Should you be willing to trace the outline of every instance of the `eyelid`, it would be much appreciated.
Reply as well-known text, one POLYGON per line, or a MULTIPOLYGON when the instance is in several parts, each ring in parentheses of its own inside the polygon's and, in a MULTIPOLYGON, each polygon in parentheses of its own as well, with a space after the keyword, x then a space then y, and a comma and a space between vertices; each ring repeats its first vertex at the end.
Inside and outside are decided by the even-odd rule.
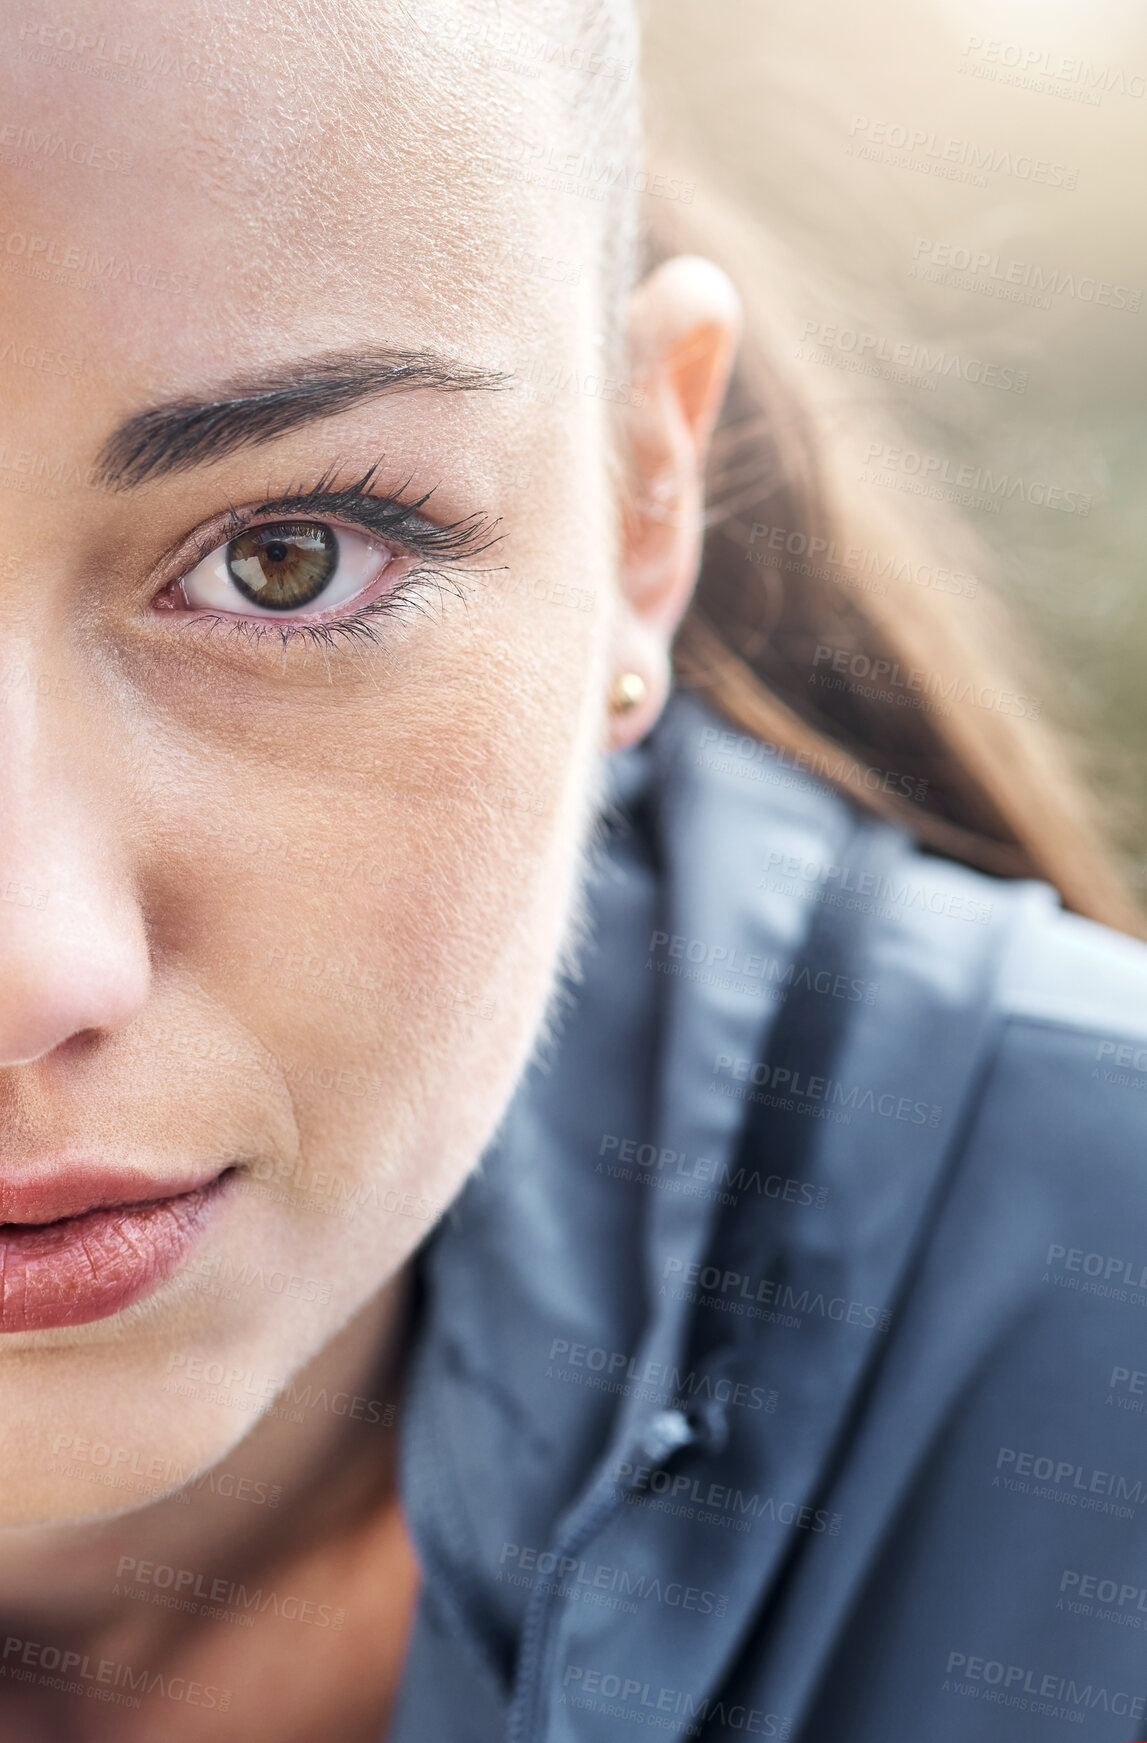
POLYGON ((381 536, 397 537, 397 542, 407 544, 421 552, 432 546, 441 555, 472 555, 487 547, 497 521, 477 511, 448 526, 441 526, 420 513, 436 492, 436 485, 412 501, 404 501, 405 486, 397 495, 373 492, 370 487, 379 468, 377 462, 359 478, 348 485, 333 485, 335 471, 332 467, 310 488, 287 491, 261 504, 255 512, 277 514, 311 512, 317 517, 346 518, 381 536))
POLYGON ((209 607, 189 606, 186 614, 197 622, 226 622, 259 642, 271 630, 277 643, 303 636, 329 645, 336 633, 375 639, 375 625, 386 612, 401 609, 427 587, 457 592, 457 584, 435 576, 438 566, 476 557, 501 542, 500 519, 477 510, 450 524, 434 523, 420 512, 438 487, 434 486, 412 502, 402 500, 406 485, 396 494, 374 494, 369 488, 382 462, 378 462, 347 486, 332 483, 340 467, 332 466, 312 485, 238 507, 229 503, 226 515, 217 515, 185 540, 161 593, 185 581, 194 568, 243 532, 268 522, 287 519, 320 521, 364 537, 414 561, 392 587, 364 605, 330 616, 276 615, 270 625, 267 617, 215 612, 209 607))
POLYGON ((443 562, 455 562, 480 555, 500 542, 502 535, 495 532, 501 520, 478 510, 444 526, 432 521, 419 512, 435 493, 436 485, 412 501, 402 501, 404 486, 397 495, 372 493, 370 487, 382 462, 377 462, 349 485, 333 485, 338 468, 332 465, 312 486, 289 489, 279 495, 237 509, 232 503, 224 520, 218 518, 190 538, 201 560, 223 543, 266 518, 311 518, 317 520, 341 520, 416 557, 443 562))
MULTIPOLYGON (((224 522, 199 531, 191 536, 200 559, 205 558, 246 531, 281 521, 315 521, 351 530, 404 551, 410 551, 412 546, 392 532, 381 536, 366 518, 335 514, 322 500, 310 493, 296 496, 285 496, 259 504, 230 509, 224 522)), ((388 499, 375 499, 389 504, 388 499)))

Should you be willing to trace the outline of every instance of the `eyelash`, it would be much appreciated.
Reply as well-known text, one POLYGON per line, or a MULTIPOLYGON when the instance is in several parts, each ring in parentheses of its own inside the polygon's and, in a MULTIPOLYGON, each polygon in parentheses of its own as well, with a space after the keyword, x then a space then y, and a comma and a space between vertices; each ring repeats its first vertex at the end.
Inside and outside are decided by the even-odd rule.
POLYGON ((339 637, 376 641, 378 630, 373 619, 416 604, 429 586, 463 597, 456 581, 440 572, 435 563, 453 563, 480 555, 499 542, 498 519, 475 513, 445 527, 426 521, 419 512, 434 493, 430 491, 408 505, 392 497, 373 494, 369 488, 381 462, 376 462, 354 483, 336 486, 331 482, 339 468, 332 466, 311 486, 294 488, 251 509, 232 509, 224 526, 191 538, 201 561, 244 531, 272 518, 327 520, 340 519, 421 559, 392 590, 343 616, 322 621, 285 619, 277 623, 196 610, 196 621, 222 627, 260 643, 271 637, 284 647, 302 635, 314 646, 331 647, 339 637))

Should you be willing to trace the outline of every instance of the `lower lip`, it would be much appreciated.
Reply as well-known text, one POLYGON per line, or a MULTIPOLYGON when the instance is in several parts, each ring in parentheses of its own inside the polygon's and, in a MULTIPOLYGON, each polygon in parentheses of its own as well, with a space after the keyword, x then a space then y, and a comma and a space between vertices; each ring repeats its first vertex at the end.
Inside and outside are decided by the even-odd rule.
POLYGON ((77 1216, 42 1224, 0 1223, 0 1335, 88 1323, 105 1318, 127 1307, 174 1273, 215 1208, 228 1176, 221 1177, 186 1194, 146 1203, 97 1208, 77 1216))

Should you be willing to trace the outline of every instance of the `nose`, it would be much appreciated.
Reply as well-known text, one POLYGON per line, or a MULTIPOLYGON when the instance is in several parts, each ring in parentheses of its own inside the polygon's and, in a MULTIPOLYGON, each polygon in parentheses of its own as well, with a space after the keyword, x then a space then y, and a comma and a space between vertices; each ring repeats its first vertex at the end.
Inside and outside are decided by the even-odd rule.
POLYGON ((31 885, 16 877, 0 882, 0 1068, 30 1063, 84 1032, 113 1030, 128 1023, 145 1002, 149 977, 145 939, 135 917, 104 888, 69 889, 50 873, 46 885, 31 885))
POLYGON ((80 1034, 112 1031, 129 1023, 147 999, 151 977, 145 919, 133 889, 115 819, 119 809, 113 781, 100 783, 100 749, 81 734, 52 732, 39 699, 0 695, 0 1068, 31 1063, 80 1034))

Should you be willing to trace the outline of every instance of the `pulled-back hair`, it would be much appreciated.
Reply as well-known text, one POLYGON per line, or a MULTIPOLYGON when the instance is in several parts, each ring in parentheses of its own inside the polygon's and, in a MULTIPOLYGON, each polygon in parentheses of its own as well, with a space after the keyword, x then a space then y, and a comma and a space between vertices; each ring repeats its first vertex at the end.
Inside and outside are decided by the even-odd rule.
MULTIPOLYGON (((674 645, 677 683, 701 692, 741 732, 771 744, 800 767, 835 784, 859 804, 907 824, 926 847, 996 875, 1046 879, 1069 908, 1125 930, 1142 931, 1142 917, 1128 892, 1072 746, 1043 715, 1037 696, 1048 693, 983 579, 986 557, 968 527, 937 503, 901 497, 895 511, 858 483, 856 458, 868 433, 860 407, 847 431, 821 407, 807 368, 780 359, 784 300, 763 282, 754 224, 702 183, 693 203, 616 201, 607 209, 606 276, 627 279, 679 251, 704 254, 727 269, 746 303, 746 329, 710 457, 706 542, 697 592, 674 645)), ((580 123, 615 155, 640 151, 640 106, 631 86, 598 79, 582 92, 580 123)), ((630 0, 583 0, 577 17, 587 39, 621 57, 637 48, 636 18, 630 0)))
POLYGON ((1126 930, 1143 929, 1069 745, 1043 717, 1039 697, 1048 693, 979 573, 984 558, 970 532, 929 502, 927 518, 877 507, 844 456, 864 446, 865 431, 833 429, 798 370, 780 364, 768 317, 739 272, 725 224, 708 227, 691 214, 649 236, 648 264, 683 247, 705 253, 730 269, 746 298, 749 319, 712 451, 709 475, 709 522, 698 589, 675 646, 678 682, 701 690, 734 725, 790 753, 798 765, 831 781, 864 806, 905 822, 927 847, 999 876, 1045 878, 1069 908, 1126 930))

